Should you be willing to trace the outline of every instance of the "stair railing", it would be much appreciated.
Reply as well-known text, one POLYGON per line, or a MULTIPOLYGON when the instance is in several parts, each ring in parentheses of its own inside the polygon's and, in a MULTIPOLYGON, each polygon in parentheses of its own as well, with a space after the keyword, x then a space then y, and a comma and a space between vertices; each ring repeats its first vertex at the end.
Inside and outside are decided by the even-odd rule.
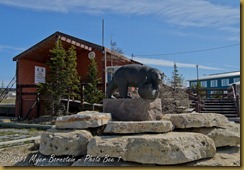
POLYGON ((188 95, 189 100, 194 101, 195 105, 195 111, 200 113, 202 109, 204 106, 204 102, 201 97, 200 95, 194 94, 195 93, 191 90, 189 89, 185 91, 188 95))
POLYGON ((16 83, 16 75, 15 75, 5 89, 2 90, 0 94, 0 103, 6 98, 8 94, 11 89, 16 83))
POLYGON ((237 112, 237 115, 240 116, 240 104, 239 106, 240 99, 238 94, 237 93, 236 84, 234 84, 230 87, 232 87, 233 99, 234 100, 237 112))
POLYGON ((228 97, 230 98, 234 101, 237 113, 238 116, 240 116, 240 103, 239 105, 240 100, 239 102, 240 98, 239 95, 237 93, 237 89, 236 84, 232 84, 228 89, 228 97))

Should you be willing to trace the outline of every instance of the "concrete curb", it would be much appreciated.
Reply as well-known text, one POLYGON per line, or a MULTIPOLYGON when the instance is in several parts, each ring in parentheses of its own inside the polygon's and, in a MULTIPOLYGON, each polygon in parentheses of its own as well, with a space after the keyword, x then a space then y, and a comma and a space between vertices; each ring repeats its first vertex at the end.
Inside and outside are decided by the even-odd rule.
POLYGON ((46 130, 52 128, 53 125, 48 125, 32 124, 19 123, 9 122, 0 122, 0 127, 11 128, 33 128, 42 130, 46 130))

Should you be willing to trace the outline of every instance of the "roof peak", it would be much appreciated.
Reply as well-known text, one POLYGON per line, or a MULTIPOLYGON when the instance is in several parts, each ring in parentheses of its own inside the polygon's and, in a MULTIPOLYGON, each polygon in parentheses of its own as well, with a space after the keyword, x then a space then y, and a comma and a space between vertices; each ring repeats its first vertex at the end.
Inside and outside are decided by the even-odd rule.
POLYGON ((102 52, 103 48, 101 45, 100 45, 93 43, 90 42, 76 37, 70 35, 59 31, 57 31, 55 32, 34 45, 26 50, 25 50, 13 58, 13 61, 16 61, 17 60, 29 52, 39 47, 43 44, 49 41, 50 41, 54 40, 53 41, 59 37, 65 37, 67 39, 72 40, 76 42, 79 42, 81 44, 85 44, 85 45, 93 48, 94 49, 101 50, 102 52))

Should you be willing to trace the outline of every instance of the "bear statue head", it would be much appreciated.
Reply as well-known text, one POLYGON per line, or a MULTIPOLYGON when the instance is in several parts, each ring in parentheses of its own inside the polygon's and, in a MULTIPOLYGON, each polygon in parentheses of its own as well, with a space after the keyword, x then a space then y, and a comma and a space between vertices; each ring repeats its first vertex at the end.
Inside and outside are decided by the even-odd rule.
POLYGON ((159 88, 161 84, 164 77, 164 74, 159 70, 154 68, 150 68, 150 69, 147 76, 147 82, 141 86, 138 90, 138 93, 141 98, 146 99, 154 100, 158 97, 159 93, 159 88))

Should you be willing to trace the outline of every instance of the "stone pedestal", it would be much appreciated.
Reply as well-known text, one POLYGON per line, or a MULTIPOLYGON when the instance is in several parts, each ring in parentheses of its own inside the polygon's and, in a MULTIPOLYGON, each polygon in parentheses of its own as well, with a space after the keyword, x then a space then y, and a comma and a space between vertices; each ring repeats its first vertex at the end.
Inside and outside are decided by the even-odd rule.
POLYGON ((140 98, 138 99, 104 99, 103 102, 103 112, 110 113, 111 113, 112 117, 113 120, 120 121, 139 121, 156 120, 160 120, 163 115, 162 113, 161 100, 162 99, 157 99, 153 101, 151 100, 145 100, 140 98))

